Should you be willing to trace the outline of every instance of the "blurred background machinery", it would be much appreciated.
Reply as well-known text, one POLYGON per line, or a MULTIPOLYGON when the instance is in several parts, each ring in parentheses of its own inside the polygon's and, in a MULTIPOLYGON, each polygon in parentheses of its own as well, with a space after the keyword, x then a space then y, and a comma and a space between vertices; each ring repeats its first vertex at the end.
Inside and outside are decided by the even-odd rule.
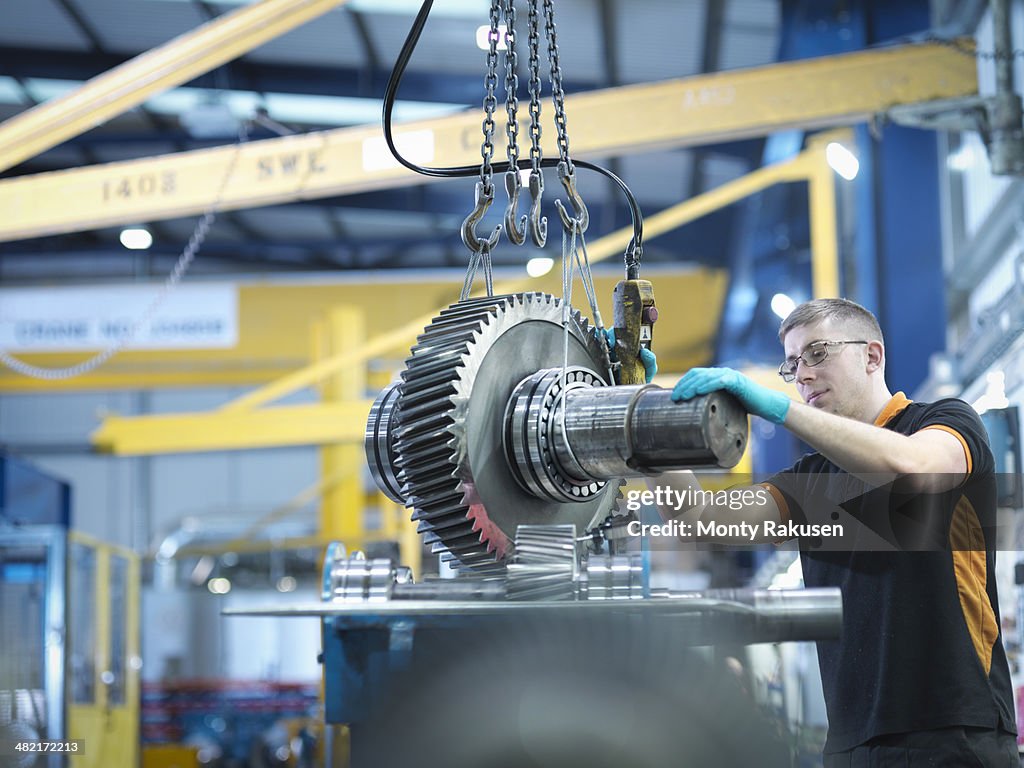
POLYGON ((10 456, 0 454, 0 609, 4 618, 0 630, 0 762, 19 768, 31 766, 83 766, 132 765, 139 761, 139 688, 141 661, 139 646, 139 555, 125 548, 107 544, 70 529, 70 489, 66 484, 10 456), (81 754, 34 754, 14 750, 17 742, 66 741, 79 742, 81 754))

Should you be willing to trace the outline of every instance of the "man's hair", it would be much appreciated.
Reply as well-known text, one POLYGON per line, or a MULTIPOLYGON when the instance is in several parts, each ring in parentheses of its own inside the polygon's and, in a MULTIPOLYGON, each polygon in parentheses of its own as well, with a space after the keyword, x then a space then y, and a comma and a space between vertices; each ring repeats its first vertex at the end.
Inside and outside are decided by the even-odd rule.
POLYGON ((795 328, 828 320, 854 329, 856 334, 861 334, 864 338, 856 340, 878 340, 884 344, 883 335, 876 317, 869 310, 850 300, 839 298, 825 298, 812 300, 799 305, 782 321, 779 331, 779 340, 783 341, 788 332, 795 328))

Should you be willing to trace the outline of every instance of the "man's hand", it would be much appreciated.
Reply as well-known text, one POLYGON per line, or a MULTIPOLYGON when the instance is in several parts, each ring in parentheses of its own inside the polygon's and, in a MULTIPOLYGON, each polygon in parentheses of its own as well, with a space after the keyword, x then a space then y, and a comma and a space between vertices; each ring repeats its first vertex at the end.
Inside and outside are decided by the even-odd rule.
POLYGON ((694 368, 689 371, 678 381, 673 390, 672 399, 678 402, 719 390, 726 390, 738 398, 749 412, 778 424, 784 423, 791 401, 784 395, 762 386, 735 370, 728 368, 694 368))
MULTIPOLYGON (((651 382, 656 374, 658 369, 656 355, 651 350, 641 346, 639 353, 639 358, 645 370, 645 378, 647 383, 651 382)), ((614 329, 604 329, 605 340, 608 346, 612 362, 616 361, 615 352, 615 346, 616 342, 614 329)))

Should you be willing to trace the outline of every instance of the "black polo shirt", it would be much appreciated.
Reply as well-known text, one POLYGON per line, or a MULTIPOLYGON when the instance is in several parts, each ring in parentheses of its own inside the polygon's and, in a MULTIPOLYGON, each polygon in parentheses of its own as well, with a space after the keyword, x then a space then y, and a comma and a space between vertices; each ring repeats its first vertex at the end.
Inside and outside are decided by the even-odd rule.
POLYGON ((843 599, 843 628, 841 640, 817 643, 829 728, 825 753, 846 751, 876 736, 955 726, 997 727, 1016 733, 1009 669, 1002 645, 995 575, 996 518, 994 461, 982 422, 972 408, 960 400, 948 399, 929 404, 912 402, 898 392, 879 416, 875 424, 908 436, 923 429, 943 429, 959 439, 967 455, 968 477, 957 489, 937 494, 908 494, 893 486, 879 487, 853 477, 817 453, 808 454, 766 483, 779 505, 784 520, 805 523, 853 522, 841 540, 799 539, 805 586, 841 588, 843 599))

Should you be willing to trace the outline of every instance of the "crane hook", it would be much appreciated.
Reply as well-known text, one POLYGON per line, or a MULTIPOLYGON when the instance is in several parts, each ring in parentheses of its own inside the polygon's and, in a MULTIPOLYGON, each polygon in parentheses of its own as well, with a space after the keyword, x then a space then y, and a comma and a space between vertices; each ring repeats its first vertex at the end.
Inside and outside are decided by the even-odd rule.
POLYGON ((522 182, 518 170, 512 167, 505 174, 505 186, 509 199, 509 203, 504 216, 504 225, 509 238, 514 245, 521 245, 525 242, 527 233, 527 216, 522 216, 518 227, 516 223, 516 217, 520 192, 522 188, 522 182))
POLYGON ((529 217, 531 234, 533 242, 538 248, 542 248, 546 245, 547 231, 547 217, 541 217, 541 206, 544 188, 544 181, 543 174, 536 169, 531 172, 529 183, 531 202, 529 217))
POLYGON ((483 181, 477 181, 475 188, 475 206, 472 212, 465 219, 461 228, 461 236, 464 243, 473 253, 480 253, 485 250, 490 251, 497 245, 502 228, 500 224, 496 226, 489 237, 485 240, 481 240, 476 233, 476 227, 482 219, 493 202, 494 196, 493 185, 489 184, 485 185, 483 181))
POLYGON ((555 204, 564 227, 571 232, 575 227, 579 233, 585 232, 589 224, 589 213, 576 188, 576 179, 574 170, 570 171, 568 165, 565 161, 560 161, 557 167, 558 176, 567 193, 570 202, 576 214, 576 219, 570 217, 565 207, 560 200, 556 200, 555 204))

